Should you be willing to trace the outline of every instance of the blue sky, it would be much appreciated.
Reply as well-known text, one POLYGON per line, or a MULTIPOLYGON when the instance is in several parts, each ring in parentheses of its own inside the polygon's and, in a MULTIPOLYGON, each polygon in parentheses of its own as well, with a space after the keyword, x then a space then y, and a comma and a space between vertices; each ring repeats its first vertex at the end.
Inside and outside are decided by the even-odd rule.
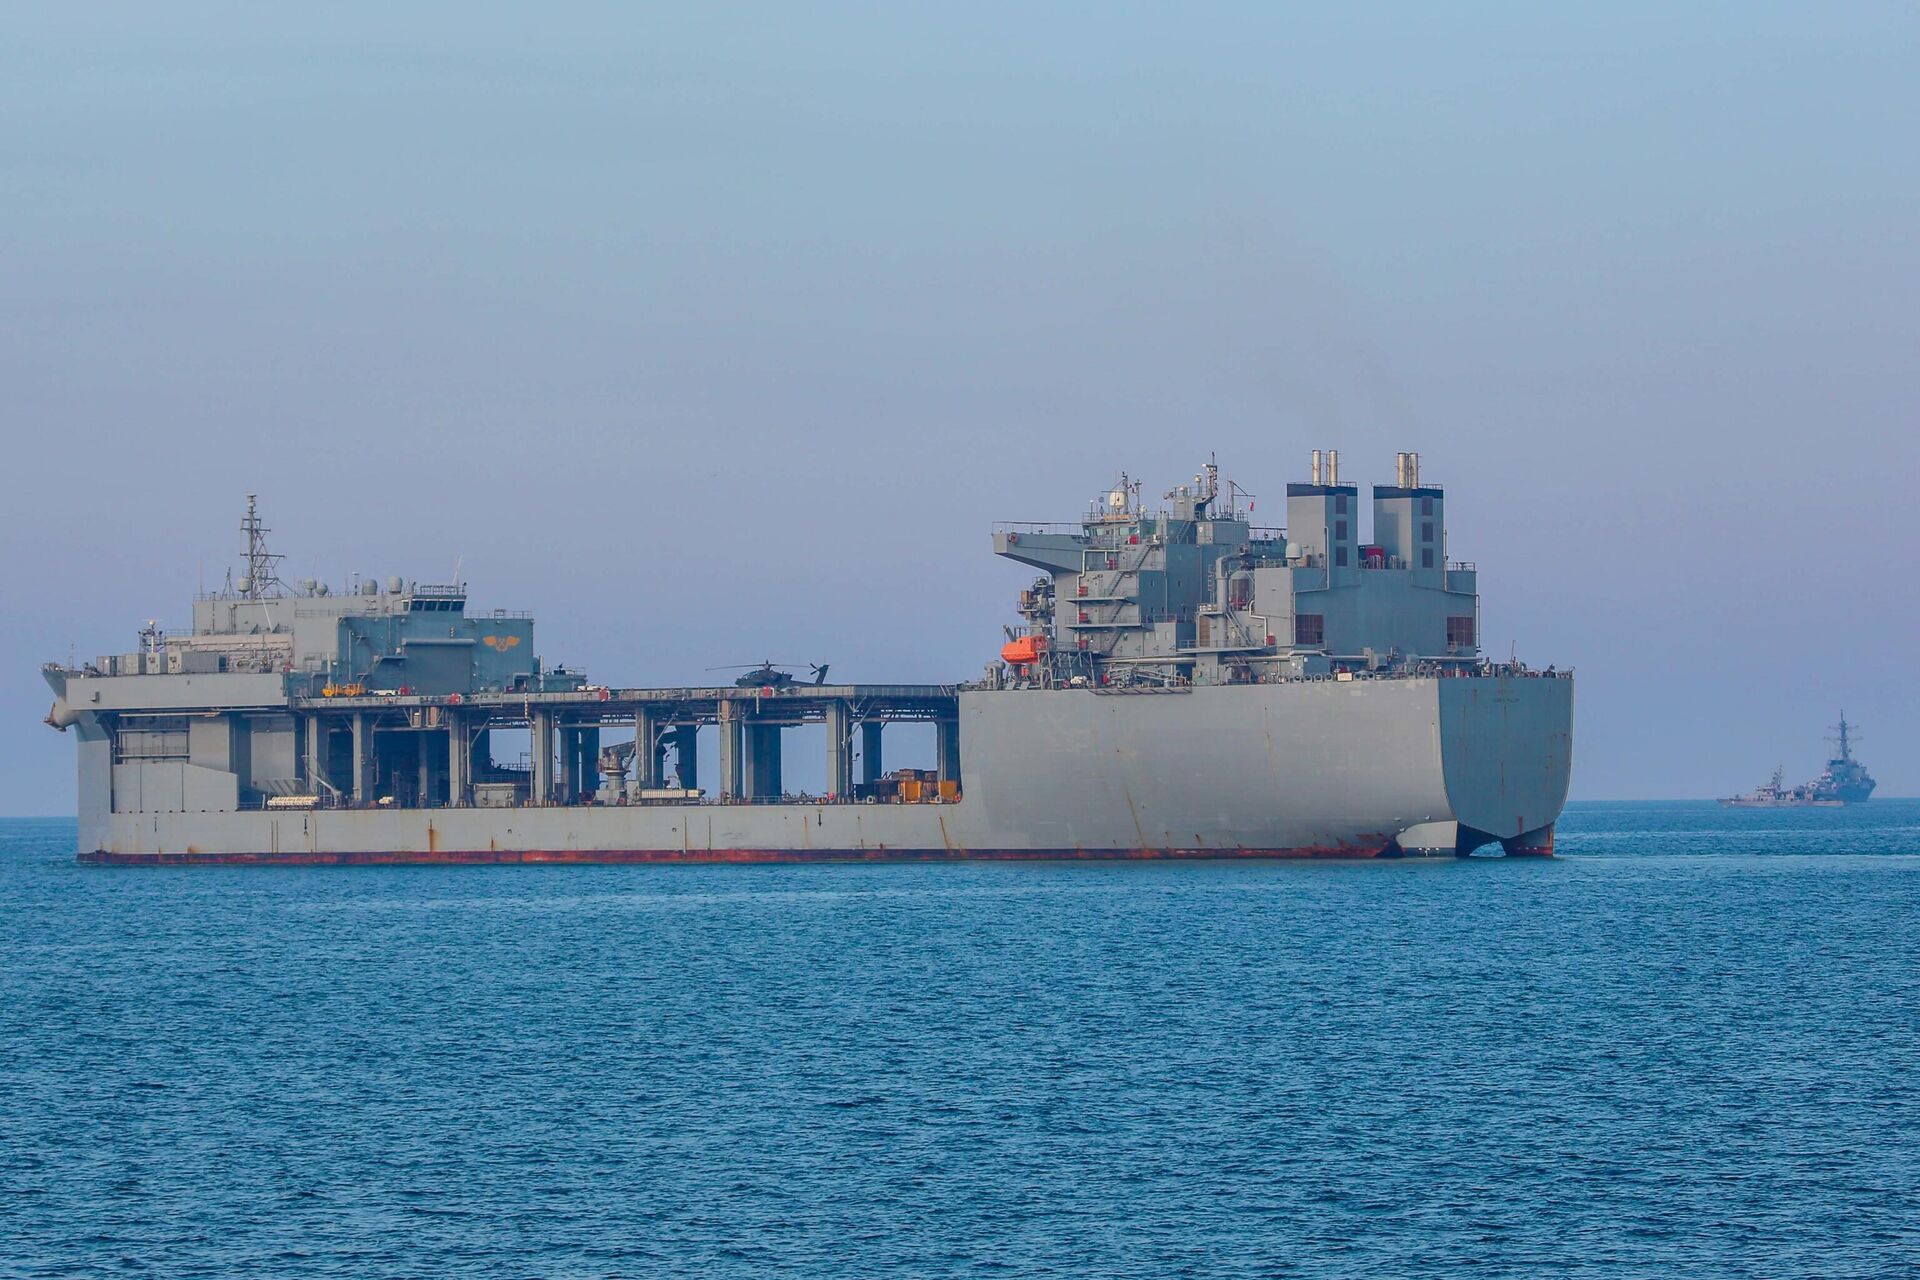
POLYGON ((829 658, 848 679, 965 678, 990 658, 1025 573, 987 554, 993 520, 1069 518, 1122 467, 1165 489, 1214 452, 1256 494, 1303 476, 1309 448, 1339 447, 1348 476, 1384 480, 1405 448, 1451 493, 1452 553, 1480 563, 1488 647, 1579 669, 1577 796, 1704 796, 1819 767, 1822 731, 1844 704, 1886 793, 1920 794, 1915 593, 1920 250, 1920 11, 1910 6, 1558 6, 342 6, 10 6, 0 18, 1 585, 15 608, 0 635, 0 813, 59 813, 71 805, 71 747, 42 726, 41 660, 129 649, 145 618, 183 626, 192 590, 232 560, 244 494, 257 491, 295 574, 465 575, 478 603, 536 609, 542 652, 619 683, 682 682, 717 661, 829 658))

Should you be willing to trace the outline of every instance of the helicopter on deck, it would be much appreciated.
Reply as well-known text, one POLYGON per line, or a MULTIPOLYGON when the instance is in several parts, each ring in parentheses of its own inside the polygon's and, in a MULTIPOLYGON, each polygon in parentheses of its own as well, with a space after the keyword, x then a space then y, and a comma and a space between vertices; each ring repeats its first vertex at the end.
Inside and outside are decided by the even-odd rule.
MULTIPOLYGON (((770 659, 758 664, 738 664, 708 668, 712 671, 740 670, 744 673, 734 678, 735 685, 742 688, 763 688, 779 690, 794 687, 799 682, 791 672, 780 668, 770 659)), ((824 684, 830 665, 807 663, 812 685, 819 686, 824 684)))

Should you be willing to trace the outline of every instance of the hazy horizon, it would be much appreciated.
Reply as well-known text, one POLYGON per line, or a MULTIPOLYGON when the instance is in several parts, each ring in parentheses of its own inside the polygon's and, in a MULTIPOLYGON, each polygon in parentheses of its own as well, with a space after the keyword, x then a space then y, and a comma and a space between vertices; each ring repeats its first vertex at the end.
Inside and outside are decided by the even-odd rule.
POLYGON ((966 680, 994 656, 1028 570, 990 555, 995 520, 1070 520, 1124 468, 1154 495, 1189 478, 1210 454, 1280 522, 1282 484, 1304 477, 1310 448, 1339 448, 1344 479, 1385 482, 1401 449, 1449 491, 1450 554, 1480 565, 1485 650, 1577 670, 1575 799, 1706 798, 1819 771, 1826 729, 1844 706, 1883 796, 1920 795, 1915 521, 1920 185, 1910 154, 1920 126, 1920 11, 1908 6, 1538 9, 688 7, 562 6, 523 16, 454 6, 289 13, 191 6, 14 9, 0 16, 4 244, 5 591, 14 611, 0 637, 0 815, 71 814, 74 743, 46 728, 42 661, 129 651, 146 619, 184 627, 191 595, 234 563, 246 493, 256 493, 290 576, 465 577, 476 606, 533 609, 541 655, 616 684, 687 684, 722 662, 831 661, 836 680, 966 680))

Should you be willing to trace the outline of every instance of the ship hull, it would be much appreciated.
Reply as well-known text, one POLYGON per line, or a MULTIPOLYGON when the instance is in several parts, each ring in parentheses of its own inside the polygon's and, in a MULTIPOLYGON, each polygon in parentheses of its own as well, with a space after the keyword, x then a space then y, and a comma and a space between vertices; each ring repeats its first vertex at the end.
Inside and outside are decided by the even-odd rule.
POLYGON ((1083 690, 972 690, 959 695, 962 798, 939 804, 671 804, 489 808, 250 810, 211 812, 113 811, 109 787, 89 776, 83 733, 80 860, 110 866, 841 862, 1048 859, 1335 858, 1464 853, 1496 843, 1512 854, 1549 855, 1571 768, 1572 684, 1568 679, 1479 676, 1209 686, 1169 694, 1109 694, 1083 690))
POLYGON ((98 851, 78 855, 82 864, 113 866, 242 866, 265 867, 332 866, 735 864, 754 865, 814 863, 1004 861, 1260 860, 1359 859, 1438 854, 1440 850, 1399 850, 1389 847, 1331 846, 1276 849, 879 849, 666 849, 458 850, 362 852, 295 851, 282 853, 185 851, 178 853, 121 853, 98 851))

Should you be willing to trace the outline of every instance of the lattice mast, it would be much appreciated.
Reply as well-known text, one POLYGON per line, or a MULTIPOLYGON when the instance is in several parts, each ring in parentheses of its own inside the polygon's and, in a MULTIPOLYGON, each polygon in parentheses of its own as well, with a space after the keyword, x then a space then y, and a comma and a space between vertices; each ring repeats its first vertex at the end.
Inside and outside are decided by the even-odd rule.
POLYGON ((249 600, 280 597, 288 594, 286 585, 277 574, 283 556, 269 553, 265 537, 269 531, 257 514, 256 495, 250 493, 247 498, 247 510, 241 529, 246 538, 245 573, 237 585, 239 593, 249 600))

